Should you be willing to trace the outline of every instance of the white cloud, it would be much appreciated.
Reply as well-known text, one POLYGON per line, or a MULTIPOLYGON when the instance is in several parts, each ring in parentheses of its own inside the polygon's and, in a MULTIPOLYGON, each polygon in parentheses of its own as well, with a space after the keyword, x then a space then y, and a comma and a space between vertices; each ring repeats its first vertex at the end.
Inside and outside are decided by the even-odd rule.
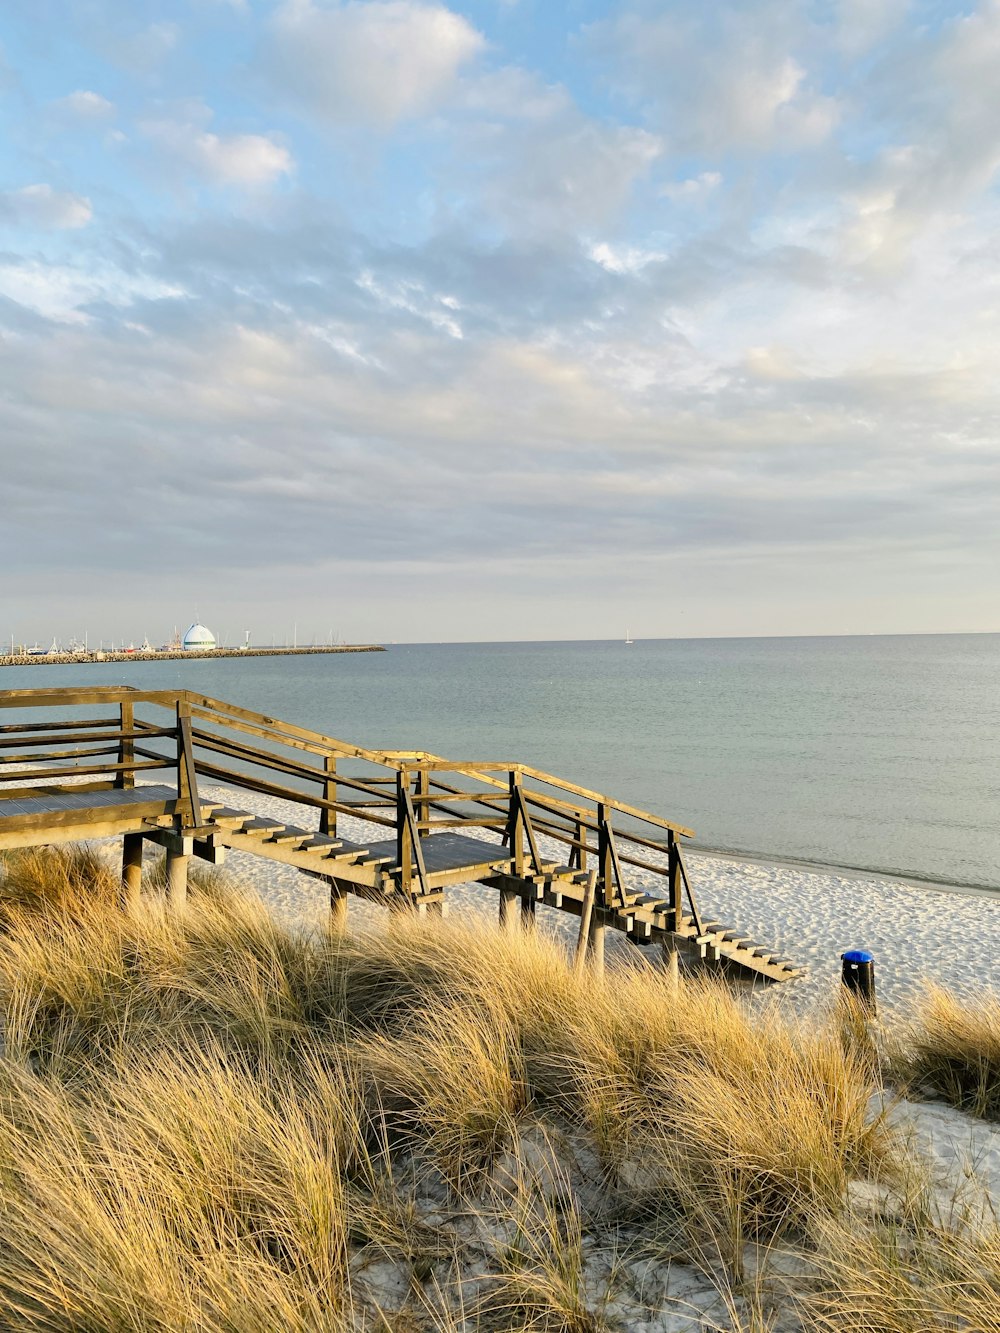
POLYGON ((294 160, 289 148, 275 135, 247 134, 219 135, 205 128, 213 113, 201 104, 194 104, 178 119, 165 118, 145 121, 140 127, 144 135, 159 145, 171 158, 194 169, 201 178, 215 184, 253 187, 272 184, 281 177, 290 175, 294 169, 294 160))
POLYGON ((0 221, 5 219, 16 225, 36 226, 44 229, 65 230, 81 228, 92 219, 92 206, 88 198, 68 192, 55 191, 49 184, 39 183, 0 193, 0 221))
POLYGON ((723 152, 737 147, 790 149, 823 142, 836 123, 840 110, 835 100, 813 88, 808 71, 795 51, 795 30, 789 30, 785 6, 765 2, 755 5, 649 17, 629 12, 615 20, 597 24, 589 30, 591 45, 614 70, 610 78, 655 115, 672 144, 683 151, 723 152))
POLYGON ((839 48, 851 57, 860 55, 882 40, 902 22, 909 7, 909 0, 838 0, 836 41, 839 48))
POLYGON ((427 113, 440 105, 455 88, 458 72, 484 48, 484 39, 464 18, 442 5, 411 0, 352 0, 327 6, 308 0, 287 0, 274 19, 270 44, 263 62, 286 96, 332 124, 349 125, 361 122, 383 127, 427 113))
POLYGON ((692 202, 699 201, 714 191, 721 185, 723 178, 718 171, 704 171, 693 177, 669 183, 661 188, 660 194, 673 200, 692 202))
POLYGON ((78 90, 60 99, 55 104, 57 109, 79 120, 97 122, 108 119, 115 114, 115 105, 100 94, 90 90, 78 90))
POLYGON ((589 252, 591 259, 607 271, 618 275, 638 273, 650 263, 662 261, 667 258, 666 252, 633 246, 614 246, 606 242, 600 242, 591 246, 589 252))
POLYGON ((474 200, 475 217, 492 230, 498 227, 515 236, 590 235, 616 221, 638 181, 645 177, 663 149, 661 138, 637 127, 600 123, 570 106, 548 120, 508 124, 484 123, 467 128, 462 143, 462 160, 449 168, 449 188, 465 188, 467 200, 474 200))
POLYGON ((249 185, 268 184, 281 176, 290 174, 293 168, 293 159, 288 149, 271 137, 251 134, 240 134, 221 137, 212 133, 202 133, 195 138, 193 148, 195 158, 203 165, 206 174, 222 183, 249 185))
POLYGON ((19 261, 0 264, 0 294, 34 312, 59 323, 86 324, 89 318, 82 307, 99 302, 123 309, 139 300, 177 297, 183 294, 181 288, 141 274, 127 273, 113 267, 94 264, 81 268, 24 259, 19 261))
POLYGON ((180 36, 180 29, 177 24, 167 21, 157 21, 138 31, 124 34, 116 31, 108 31, 103 37, 109 53, 116 63, 130 71, 152 70, 164 60, 177 46, 180 36))

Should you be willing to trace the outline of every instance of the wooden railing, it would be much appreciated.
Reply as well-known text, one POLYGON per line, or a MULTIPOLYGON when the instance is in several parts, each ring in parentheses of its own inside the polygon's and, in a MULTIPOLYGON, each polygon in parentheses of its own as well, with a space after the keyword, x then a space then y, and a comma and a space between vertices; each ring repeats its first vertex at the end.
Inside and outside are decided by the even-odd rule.
POLYGON ((547 838, 566 849, 564 865, 580 871, 597 870, 597 904, 608 911, 626 905, 625 867, 639 868, 664 880, 674 930, 683 919, 685 902, 700 935, 701 927, 680 844, 692 831, 656 815, 529 766, 506 762, 451 761, 424 751, 370 750, 194 691, 145 691, 117 688, 0 691, 1 709, 64 709, 65 718, 0 725, 0 796, 90 778, 89 789, 133 786, 137 778, 170 769, 174 772, 183 829, 201 828, 200 780, 291 801, 317 810, 320 832, 336 836, 338 814, 354 815, 395 835, 400 888, 417 894, 428 890, 422 843, 433 832, 487 829, 499 833, 517 878, 544 876, 554 863, 543 855, 539 839, 547 838), (96 717, 79 717, 86 710, 100 710, 96 717))

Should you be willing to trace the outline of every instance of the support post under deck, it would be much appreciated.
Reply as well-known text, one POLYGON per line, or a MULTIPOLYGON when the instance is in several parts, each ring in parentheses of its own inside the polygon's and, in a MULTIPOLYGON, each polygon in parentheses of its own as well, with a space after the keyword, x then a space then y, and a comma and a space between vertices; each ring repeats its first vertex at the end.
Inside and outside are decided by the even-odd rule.
POLYGON ((671 936, 665 936, 662 942, 662 950, 664 961, 671 987, 676 992, 679 988, 679 951, 676 939, 671 936))
POLYGON ((176 910, 183 909, 187 899, 188 873, 190 857, 168 849, 166 855, 166 878, 167 896, 170 907, 176 910))
POLYGON ((141 892, 143 838, 140 833, 124 834, 123 843, 122 868, 122 905, 125 910, 134 909, 138 904, 141 892))
POLYGON ((587 954, 591 965, 597 973, 601 973, 604 967, 606 926, 597 920, 595 915, 591 920, 588 933, 588 945, 587 954))
POLYGON ((513 888, 500 888, 499 893, 499 923, 502 931, 510 933, 516 932, 519 922, 519 894, 513 888))
POLYGON ((330 878, 330 906, 331 910, 330 927, 333 932, 341 933, 347 929, 348 892, 340 885, 336 879, 330 878))

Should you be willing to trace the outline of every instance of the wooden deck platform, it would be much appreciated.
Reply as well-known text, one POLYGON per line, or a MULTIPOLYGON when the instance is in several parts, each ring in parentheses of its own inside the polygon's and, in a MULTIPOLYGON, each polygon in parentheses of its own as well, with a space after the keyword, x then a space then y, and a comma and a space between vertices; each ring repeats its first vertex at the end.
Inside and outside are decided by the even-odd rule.
POLYGON ((137 788, 94 791, 68 789, 60 791, 50 790, 38 796, 5 797, 0 789, 0 849, 6 849, 110 836, 142 831, 150 819, 172 818, 178 806, 178 791, 171 786, 149 784, 137 788))
POLYGON ((635 945, 660 944, 755 977, 784 981, 799 974, 795 964, 741 932, 701 915, 680 846, 690 829, 521 764, 452 761, 422 751, 370 751, 191 691, 146 692, 123 689, 0 691, 0 709, 60 709, 56 721, 26 720, 0 728, 0 849, 112 836, 123 838, 123 883, 126 902, 140 893, 143 842, 153 840, 166 848, 168 891, 175 906, 183 903, 190 856, 218 862, 232 849, 286 864, 329 882, 334 917, 342 922, 351 894, 420 913, 439 910, 453 884, 478 882, 498 892, 500 921, 509 928, 532 923, 538 903, 580 918, 580 948, 601 959, 606 929, 622 931, 635 945), (301 815, 291 824, 199 796, 199 786, 207 781, 289 802, 301 815), (372 835, 359 843, 337 834, 338 813, 362 818, 372 835), (644 888, 629 884, 629 867, 643 870, 644 888), (159 770, 167 780, 146 781, 145 774, 159 770))

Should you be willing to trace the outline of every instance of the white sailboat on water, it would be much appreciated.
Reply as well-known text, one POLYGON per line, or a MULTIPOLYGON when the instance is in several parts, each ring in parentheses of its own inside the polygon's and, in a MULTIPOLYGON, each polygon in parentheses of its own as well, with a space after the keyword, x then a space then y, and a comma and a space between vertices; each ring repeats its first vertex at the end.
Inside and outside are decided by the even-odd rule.
POLYGON ((631 645, 634 641, 630 635, 630 631, 626 628, 625 638, 624 643, 627 645, 631 645))

